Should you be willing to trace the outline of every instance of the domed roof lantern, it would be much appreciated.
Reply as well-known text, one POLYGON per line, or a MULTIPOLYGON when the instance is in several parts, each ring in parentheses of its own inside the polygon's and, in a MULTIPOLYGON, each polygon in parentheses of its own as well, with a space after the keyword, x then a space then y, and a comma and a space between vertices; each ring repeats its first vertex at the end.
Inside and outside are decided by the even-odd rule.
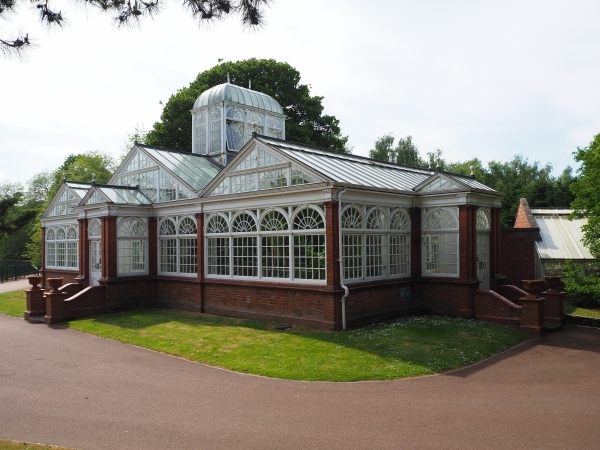
POLYGON ((285 117, 282 106, 272 97, 266 94, 230 83, 228 74, 227 82, 213 87, 201 93, 195 102, 192 110, 193 148, 193 153, 206 154, 218 158, 225 164, 227 160, 227 155, 240 150, 251 138, 253 133, 261 134, 285 140, 285 117))

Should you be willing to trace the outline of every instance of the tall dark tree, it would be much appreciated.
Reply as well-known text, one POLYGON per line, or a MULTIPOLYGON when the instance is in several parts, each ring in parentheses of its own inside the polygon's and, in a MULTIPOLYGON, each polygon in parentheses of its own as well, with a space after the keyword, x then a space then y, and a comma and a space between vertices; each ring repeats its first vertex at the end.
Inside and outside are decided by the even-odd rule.
POLYGON ((188 87, 184 87, 171 96, 164 107, 161 118, 146 135, 145 144, 174 148, 191 151, 192 143, 191 110, 195 100, 203 91, 225 82, 229 73, 231 83, 246 87, 251 81, 252 89, 270 95, 280 103, 286 116, 286 139, 320 147, 339 152, 347 152, 347 137, 342 135, 338 119, 331 115, 323 114, 324 108, 322 104, 323 97, 311 95, 309 86, 300 82, 300 73, 289 64, 271 59, 252 59, 233 62, 225 62, 201 73, 197 77, 188 87))
MULTIPOLYGON (((239 15, 244 25, 254 26, 259 25, 263 22, 263 9, 269 0, 182 0, 183 6, 189 10, 192 16, 203 22, 221 19, 225 16, 234 14, 239 15)), ((103 12, 113 15, 115 23, 120 26, 139 21, 155 16, 160 10, 161 4, 160 0, 83 0, 83 3, 103 12)), ((32 4, 42 23, 52 27, 63 27, 67 22, 63 12, 55 8, 51 0, 0 0, 0 19, 5 18, 12 14, 19 4, 32 4)), ((29 35, 21 32, 18 36, 9 37, 0 36, 0 49, 6 51, 19 52, 30 45, 29 35)))

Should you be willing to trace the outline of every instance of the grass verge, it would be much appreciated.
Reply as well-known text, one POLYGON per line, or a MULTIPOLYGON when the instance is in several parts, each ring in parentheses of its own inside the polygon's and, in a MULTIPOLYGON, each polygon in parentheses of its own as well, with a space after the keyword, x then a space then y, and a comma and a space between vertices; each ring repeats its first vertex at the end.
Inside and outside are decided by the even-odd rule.
POLYGON ((8 315, 14 317, 23 317, 25 309, 26 302, 25 301, 25 294, 24 290, 18 290, 20 291, 15 291, 3 293, 0 293, 0 314, 8 315))
MULTIPOLYGON (((479 321, 441 317, 411 317, 344 332, 319 331, 297 328, 278 331, 273 323, 213 316, 168 309, 140 309, 70 321, 68 327, 81 331, 200 362, 241 372, 286 379, 316 381, 348 381, 392 379, 437 373, 471 364, 515 345, 526 338, 522 332, 513 328, 479 321)), ((14 295, 0 294, 0 311, 21 317, 23 313, 24 297, 22 292, 14 295)))
POLYGON ((576 302, 568 297, 564 303, 564 313, 570 315, 596 319, 600 319, 600 309, 594 309, 577 306, 576 302))

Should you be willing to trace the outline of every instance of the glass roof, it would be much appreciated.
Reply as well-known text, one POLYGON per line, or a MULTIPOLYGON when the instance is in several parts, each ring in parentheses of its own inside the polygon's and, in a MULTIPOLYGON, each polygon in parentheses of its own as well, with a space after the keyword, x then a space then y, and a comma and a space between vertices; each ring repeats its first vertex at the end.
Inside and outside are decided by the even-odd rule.
POLYGON ((147 205, 153 203, 147 197, 136 188, 108 186, 97 186, 97 189, 109 199, 112 203, 117 204, 147 205))
POLYGON ((169 170, 195 190, 202 190, 219 172, 221 168, 216 162, 205 156, 177 151, 170 151, 166 149, 160 149, 137 144, 145 151, 165 168, 169 170))
POLYGON ((91 185, 92 184, 76 182, 68 181, 64 183, 81 199, 84 197, 91 186, 91 185))
MULTIPOLYGON (((305 164, 333 181, 360 186, 407 191, 412 191, 437 173, 431 170, 406 167, 358 156, 330 152, 296 143, 258 135, 257 139, 266 144, 305 164)), ((495 192, 490 188, 471 178, 452 174, 451 177, 473 189, 478 189, 495 192)))
POLYGON ((194 108, 198 108, 218 103, 225 101, 229 101, 279 114, 283 114, 283 110, 280 104, 269 95, 256 91, 228 83, 215 86, 203 92, 195 101, 194 108))

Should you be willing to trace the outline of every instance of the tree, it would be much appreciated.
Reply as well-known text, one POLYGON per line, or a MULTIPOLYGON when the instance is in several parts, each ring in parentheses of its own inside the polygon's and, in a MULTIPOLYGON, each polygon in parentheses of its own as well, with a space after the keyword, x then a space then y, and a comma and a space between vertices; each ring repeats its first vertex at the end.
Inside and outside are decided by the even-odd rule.
POLYGON ((390 154, 393 149, 393 146, 395 138, 390 135, 385 135, 376 140, 374 148, 369 151, 369 157, 376 160, 388 162, 390 154))
POLYGON ((401 165, 417 167, 423 167, 425 163, 420 156, 417 147, 413 144, 411 135, 404 138, 400 138, 396 147, 397 157, 397 163, 401 165))
POLYGON ((106 183, 111 177, 116 167, 116 163, 111 156, 97 151, 67 156, 62 165, 52 172, 43 172, 33 177, 29 184, 25 197, 35 204, 35 216, 27 225, 29 231, 23 244, 24 250, 23 255, 32 262, 34 266, 39 267, 41 263, 40 257, 41 253, 42 234, 39 219, 62 185, 65 179, 70 181, 89 182, 94 180, 100 183, 106 183))
POLYGON ((333 116, 323 114, 322 96, 311 96, 309 86, 300 83, 300 73, 289 64, 271 59, 252 59, 233 62, 225 62, 203 72, 187 87, 182 88, 172 95, 165 105, 160 119, 145 136, 145 144, 191 151, 192 143, 191 110, 197 97, 204 91, 226 81, 228 73, 232 83, 241 86, 247 86, 251 81, 253 89, 269 95, 276 99, 282 106, 286 115, 286 139, 320 147, 338 152, 347 152, 347 137, 341 135, 339 120, 333 116))
MULTIPOLYGON (((263 22, 262 10, 269 0, 182 0, 183 5, 188 8, 193 17, 205 22, 220 19, 231 14, 240 15, 243 25, 256 26, 263 22)), ((120 26, 150 18, 156 15, 160 9, 162 3, 158 0, 83 0, 83 3, 103 12, 114 15, 115 23, 120 26)), ((24 0, 0 0, 0 18, 4 18, 13 13, 19 4, 32 4, 37 11, 42 23, 52 27, 62 27, 67 23, 66 18, 61 11, 57 11, 52 5, 50 0, 32 0, 28 3, 24 0)), ((13 38, 0 38, 0 49, 9 52, 19 52, 30 45, 29 34, 21 33, 13 38)))
POLYGON ((424 167, 425 163, 420 157, 418 149, 414 144, 411 136, 399 139, 395 149, 394 146, 394 142, 395 138, 392 135, 388 134, 379 138, 375 143, 374 148, 370 150, 369 154, 370 158, 388 162, 392 151, 395 151, 396 157, 396 163, 400 165, 416 167, 424 167))
POLYGON ((583 148, 579 148, 574 152, 575 160, 582 164, 578 170, 579 178, 571 184, 572 191, 575 197, 572 205, 575 217, 584 217, 588 219, 587 224, 583 226, 583 241, 596 258, 600 258, 600 134, 597 134, 588 147, 583 148))

